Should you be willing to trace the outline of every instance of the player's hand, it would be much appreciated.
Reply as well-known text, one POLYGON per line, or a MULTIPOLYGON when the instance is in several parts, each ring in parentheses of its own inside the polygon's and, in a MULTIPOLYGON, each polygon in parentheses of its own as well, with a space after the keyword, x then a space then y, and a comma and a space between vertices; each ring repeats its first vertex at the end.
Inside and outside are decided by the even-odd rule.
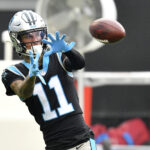
POLYGON ((40 57, 40 53, 38 52, 37 51, 36 57, 34 60, 33 53, 30 49, 29 53, 30 55, 30 61, 29 76, 30 78, 34 76, 38 76, 42 82, 43 84, 47 84, 46 83, 44 79, 41 75, 39 70, 38 61, 40 57))
POLYGON ((49 44, 51 47, 50 51, 48 51, 43 55, 48 56, 49 56, 54 53, 61 52, 65 52, 69 51, 74 47, 75 43, 76 42, 72 42, 69 44, 64 41, 64 39, 66 36, 65 34, 60 37, 59 36, 59 32, 56 32, 56 39, 50 34, 48 34, 48 36, 51 41, 51 42, 47 40, 43 39, 42 42, 46 44, 49 44))

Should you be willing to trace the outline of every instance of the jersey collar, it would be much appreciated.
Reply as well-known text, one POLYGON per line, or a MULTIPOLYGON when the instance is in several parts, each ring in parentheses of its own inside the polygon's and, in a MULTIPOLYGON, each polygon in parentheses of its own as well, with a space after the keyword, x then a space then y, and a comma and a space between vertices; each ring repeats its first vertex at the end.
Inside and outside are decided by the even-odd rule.
POLYGON ((28 63, 27 63, 24 59, 21 63, 25 65, 25 67, 29 69, 30 68, 30 64, 28 63))

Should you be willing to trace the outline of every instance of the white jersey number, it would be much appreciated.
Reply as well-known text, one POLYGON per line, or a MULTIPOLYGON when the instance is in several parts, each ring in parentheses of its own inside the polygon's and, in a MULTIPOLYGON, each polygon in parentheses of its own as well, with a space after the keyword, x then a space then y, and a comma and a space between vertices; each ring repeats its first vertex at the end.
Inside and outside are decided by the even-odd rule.
POLYGON ((36 95, 38 96, 39 100, 40 101, 43 108, 44 113, 42 114, 44 121, 46 121, 54 119, 59 117, 60 116, 70 113, 74 111, 74 109, 72 105, 72 103, 68 103, 68 102, 63 89, 60 81, 58 76, 57 75, 52 77, 51 77, 48 83, 50 90, 53 89, 54 89, 55 93, 57 97, 58 102, 60 107, 57 108, 58 114, 57 116, 56 110, 52 110, 51 107, 50 103, 48 102, 50 102, 47 96, 41 83, 37 83, 35 86, 33 95, 35 96, 36 95))

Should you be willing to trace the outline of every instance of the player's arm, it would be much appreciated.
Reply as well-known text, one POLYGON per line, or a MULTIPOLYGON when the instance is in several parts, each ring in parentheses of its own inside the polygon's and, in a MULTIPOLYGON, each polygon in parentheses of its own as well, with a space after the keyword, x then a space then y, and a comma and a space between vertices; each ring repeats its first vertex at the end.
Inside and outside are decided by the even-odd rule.
POLYGON ((82 55, 77 51, 73 49, 72 50, 67 52, 63 53, 65 56, 63 59, 63 64, 66 70, 69 71, 81 69, 84 67, 85 67, 85 61, 82 55))
POLYGON ((15 92, 16 96, 17 94, 21 99, 25 99, 31 97, 33 93, 36 77, 37 75, 40 78, 44 85, 45 83, 46 85, 44 78, 41 76, 39 72, 38 61, 40 57, 40 53, 37 53, 35 59, 33 56, 33 52, 31 51, 29 51, 30 55, 30 62, 29 75, 25 78, 27 79, 21 80, 16 80, 10 84, 11 89, 15 92))
POLYGON ((24 80, 17 80, 13 81, 10 85, 10 87, 14 92, 14 93, 20 97, 20 98, 25 99, 26 99, 32 96, 34 88, 36 77, 37 76, 34 76, 30 78, 27 76, 28 77, 24 80))
POLYGON ((48 36, 51 41, 44 39, 43 38, 42 42, 51 46, 50 50, 45 53, 44 56, 45 57, 49 56, 54 53, 61 52, 66 56, 65 59, 62 55, 62 58, 63 64, 66 70, 68 71, 77 70, 83 68, 85 66, 85 62, 83 57, 80 54, 80 53, 75 50, 71 49, 74 47, 75 43, 76 42, 66 43, 64 40, 64 39, 66 36, 65 34, 60 37, 59 36, 59 32, 56 32, 56 39, 50 34, 48 34, 48 36))

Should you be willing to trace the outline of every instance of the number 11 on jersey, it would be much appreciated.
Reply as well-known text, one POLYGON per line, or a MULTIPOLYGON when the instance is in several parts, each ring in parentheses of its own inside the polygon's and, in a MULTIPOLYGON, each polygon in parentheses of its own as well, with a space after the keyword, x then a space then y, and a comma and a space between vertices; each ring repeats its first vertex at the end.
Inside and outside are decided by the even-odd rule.
POLYGON ((58 76, 56 76, 58 75, 51 77, 48 83, 48 85, 50 89, 50 90, 54 89, 60 108, 59 106, 57 109, 59 116, 57 115, 56 110, 52 110, 50 105, 50 101, 47 96, 43 87, 41 83, 37 83, 35 86, 34 90, 34 94, 32 95, 36 96, 37 94, 39 101, 40 101, 43 108, 44 113, 42 114, 44 121, 46 121, 54 119, 59 117, 60 116, 73 112, 74 110, 72 103, 68 103, 68 102, 63 89, 60 81, 58 76))

